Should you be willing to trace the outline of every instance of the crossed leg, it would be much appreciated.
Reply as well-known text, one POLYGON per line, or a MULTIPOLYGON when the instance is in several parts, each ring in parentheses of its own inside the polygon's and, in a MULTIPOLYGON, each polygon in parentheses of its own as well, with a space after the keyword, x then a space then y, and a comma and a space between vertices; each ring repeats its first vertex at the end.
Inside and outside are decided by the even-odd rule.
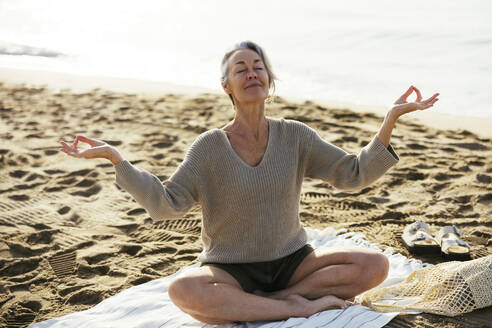
POLYGON ((318 312, 331 308, 338 308, 348 306, 345 301, 377 285, 385 279, 388 269, 388 262, 384 256, 373 251, 364 249, 355 249, 351 250, 328 248, 318 248, 308 255, 299 266, 291 278, 286 289, 264 296, 244 292, 239 284, 230 274, 216 267, 206 266, 196 268, 186 275, 173 281, 168 290, 170 298, 182 311, 203 322, 211 324, 223 324, 236 321, 280 320, 292 317, 306 317, 318 312))
POLYGON ((267 295, 272 298, 281 299, 293 294, 297 294, 309 299, 315 299, 327 295, 333 295, 346 300, 350 300, 361 293, 378 285, 387 277, 389 266, 389 262, 385 256, 373 250, 362 248, 350 248, 320 247, 311 252, 300 264, 289 281, 287 288, 267 295))

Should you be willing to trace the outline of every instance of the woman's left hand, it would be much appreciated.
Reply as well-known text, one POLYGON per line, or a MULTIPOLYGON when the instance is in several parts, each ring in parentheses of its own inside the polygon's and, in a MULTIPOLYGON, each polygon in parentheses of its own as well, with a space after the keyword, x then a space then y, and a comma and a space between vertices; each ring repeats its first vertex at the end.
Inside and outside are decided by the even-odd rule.
POLYGON ((412 112, 418 110, 424 110, 428 108, 433 106, 435 102, 439 100, 437 97, 440 93, 436 93, 428 99, 423 100, 420 92, 416 87, 412 86, 400 97, 396 100, 391 111, 395 115, 395 119, 396 118, 407 113, 412 112), (416 92, 417 98, 414 102, 407 102, 407 98, 411 95, 414 90, 416 92))

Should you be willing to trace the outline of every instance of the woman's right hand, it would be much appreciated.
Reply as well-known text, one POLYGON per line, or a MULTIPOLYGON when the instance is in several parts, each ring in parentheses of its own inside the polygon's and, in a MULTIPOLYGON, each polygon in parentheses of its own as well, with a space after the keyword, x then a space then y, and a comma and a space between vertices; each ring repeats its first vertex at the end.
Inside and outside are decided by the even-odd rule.
POLYGON ((104 158, 109 160, 115 165, 123 159, 116 149, 112 146, 102 141, 78 135, 72 145, 67 144, 63 141, 60 141, 60 144, 64 147, 59 150, 73 157, 90 159, 88 158, 104 158), (89 144, 92 147, 82 151, 76 148, 79 141, 89 144))

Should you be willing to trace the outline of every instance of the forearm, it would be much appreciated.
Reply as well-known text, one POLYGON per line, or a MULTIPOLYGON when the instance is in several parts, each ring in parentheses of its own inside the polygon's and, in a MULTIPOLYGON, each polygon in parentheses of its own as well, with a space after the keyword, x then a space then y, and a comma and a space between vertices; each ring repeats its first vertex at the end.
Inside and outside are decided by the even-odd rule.
POLYGON ((393 129, 397 120, 398 116, 392 108, 386 115, 384 119, 383 123, 380 129, 377 134, 377 137, 385 147, 388 147, 393 129))
POLYGON ((122 160, 114 166, 115 170, 115 181, 118 186, 130 193, 133 197, 148 213, 154 220, 172 219, 181 218, 196 202, 197 197, 192 194, 194 187, 194 182, 190 180, 188 175, 184 172, 178 173, 175 179, 170 178, 164 183, 156 176, 145 170, 136 167, 126 160, 122 160))

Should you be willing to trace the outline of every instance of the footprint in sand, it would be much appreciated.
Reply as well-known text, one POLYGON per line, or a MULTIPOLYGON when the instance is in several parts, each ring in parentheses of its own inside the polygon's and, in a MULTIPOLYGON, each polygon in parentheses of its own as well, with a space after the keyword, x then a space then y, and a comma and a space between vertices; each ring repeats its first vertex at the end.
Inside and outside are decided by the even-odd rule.
POLYGON ((151 231, 146 230, 142 231, 138 231, 131 234, 131 236, 140 242, 167 242, 178 241, 183 240, 184 236, 182 234, 174 232, 163 231, 159 229, 151 229, 151 231))
POLYGON ((83 179, 83 180, 76 184, 75 183, 75 187, 89 187, 93 186, 96 182, 96 180, 88 179, 83 179))
POLYGON ((36 179, 43 179, 44 181, 45 177, 44 176, 36 173, 33 173, 31 174, 24 179, 24 180, 28 182, 36 179))
POLYGON ((53 240, 53 235, 60 232, 60 230, 58 229, 52 229, 48 230, 44 230, 36 232, 31 233, 27 235, 26 242, 32 245, 41 244, 50 244, 53 240))
POLYGON ((458 151, 454 148, 450 147, 441 147, 443 148, 438 148, 441 150, 448 153, 455 153, 458 151))
POLYGON ((4 327, 10 328, 11 327, 25 327, 32 323, 35 319, 36 315, 42 307, 41 303, 34 301, 29 301, 27 302, 20 302, 12 304, 3 315, 4 320, 0 319, 0 324, 4 327))
POLYGON ((131 256, 135 256, 142 248, 142 246, 138 245, 123 245, 120 249, 119 253, 123 253, 127 254, 131 256))
POLYGON ((8 198, 16 201, 26 201, 30 199, 31 198, 27 195, 23 194, 19 194, 17 195, 9 195, 8 198))
POLYGON ((76 264, 76 251, 63 251, 65 252, 60 252, 52 256, 48 259, 50 266, 57 277, 62 277, 73 274, 75 270, 76 264))
POLYGON ((41 183, 26 184, 22 184, 16 185, 13 187, 17 190, 23 190, 32 189, 40 185, 42 185, 45 183, 43 182, 39 182, 41 183))
POLYGON ((87 256, 83 258, 89 265, 96 264, 110 258, 114 257, 116 255, 113 253, 101 253, 91 256, 87 256))
POLYGON ((94 305, 101 302, 103 298, 103 291, 99 291, 90 289, 84 289, 82 290, 77 292, 70 296, 67 301, 69 304, 76 305, 94 305))
MULTIPOLYGON (((10 260, 6 260, 5 263, 6 263, 0 271, 0 277, 10 277, 24 274, 32 271, 38 268, 41 260, 41 258, 32 258, 28 259, 15 260, 9 264, 10 260)), ((0 279, 3 280, 5 279, 0 279)))
POLYGON ((474 143, 452 143, 451 145, 465 149, 477 151, 485 151, 490 150, 490 147, 487 146, 477 142, 472 142, 474 143))
POLYGON ((443 183, 441 184, 435 184, 432 186, 432 190, 433 192, 437 192, 442 190, 450 185, 450 183, 443 183))
POLYGON ((172 142, 158 142, 160 143, 156 143, 151 146, 161 149, 170 147, 174 145, 174 143, 172 142))
POLYGON ((392 179, 388 184, 388 187, 398 186, 404 184, 405 182, 406 181, 400 178, 396 179, 392 179))
POLYGON ((374 203, 378 204, 382 204, 386 203, 390 201, 388 198, 380 197, 368 197, 368 200, 374 203))
POLYGON ((143 276, 129 282, 130 284, 135 286, 138 285, 148 282, 155 279, 154 277, 148 276, 143 276))
POLYGON ((481 161, 477 160, 472 161, 468 162, 468 165, 473 166, 478 166, 480 167, 485 165, 485 163, 481 161))
POLYGON ((305 200, 321 199, 325 199, 330 198, 330 195, 325 193, 315 192, 307 192, 302 194, 302 198, 307 199, 305 200))
POLYGON ((47 174, 52 175, 63 174, 61 173, 66 173, 66 171, 57 169, 46 169, 48 170, 42 170, 47 174))
MULTIPOLYGON (((145 259, 146 256, 158 254, 162 254, 170 256, 174 256, 175 253, 176 255, 177 249, 176 247, 168 246, 157 246, 149 245, 149 247, 142 251, 138 253, 137 257, 145 259)), ((177 241, 176 244, 178 244, 177 241)))
POLYGON ((380 220, 398 220, 403 219, 409 216, 409 214, 404 213, 396 211, 388 211, 383 214, 379 216, 373 217, 371 217, 371 220, 379 221, 380 220))
POLYGON ((484 194, 479 196, 477 202, 486 205, 490 205, 492 202, 492 193, 487 193, 489 194, 484 194))
POLYGON ((63 215, 69 212, 72 209, 68 206, 63 206, 63 207, 57 210, 57 212, 61 215, 63 215))
POLYGON ((457 167, 454 164, 451 168, 450 166, 450 170, 456 172, 469 172, 471 171, 468 165, 465 165, 457 167))
POLYGON ((457 210, 458 213, 462 214, 466 214, 468 218, 469 217, 478 216, 478 213, 474 213, 468 214, 469 212, 473 212, 474 209, 472 205, 467 204, 465 205, 461 205, 457 210))
POLYGON ((130 223, 132 224, 114 225, 108 225, 111 227, 117 228, 119 229, 126 234, 130 234, 132 233, 140 227, 140 225, 135 223, 130 223))
POLYGON ((72 286, 58 290, 58 295, 62 296, 63 297, 67 296, 69 294, 86 287, 90 286, 92 284, 84 284, 86 285, 82 285, 72 286))
POLYGON ((82 169, 80 170, 74 171, 69 173, 65 175, 66 177, 79 176, 85 176, 93 170, 91 169, 82 169))
POLYGON ((90 279, 96 276, 103 276, 107 275, 111 268, 107 265, 96 265, 88 266, 84 264, 80 264, 77 270, 77 275, 79 278, 86 279, 90 279))
POLYGON ((97 184, 92 187, 86 190, 82 191, 78 191, 70 193, 72 195, 76 196, 89 197, 98 194, 102 189, 102 187, 98 184, 97 184))
POLYGON ((50 247, 40 247, 34 248, 24 244, 20 243, 12 242, 8 242, 7 240, 6 244, 8 245, 10 253, 15 257, 25 257, 23 258, 30 257, 39 256, 47 252, 52 248, 50 247))
POLYGON ((481 183, 490 184, 492 182, 492 178, 490 176, 483 174, 477 174, 476 176, 476 180, 481 183))
POLYGON ((146 214, 146 210, 142 208, 135 208, 137 209, 133 209, 127 212, 127 215, 133 216, 137 216, 141 214, 146 214))
POLYGON ((57 150, 45 150, 44 153, 46 156, 50 156, 58 154, 60 152, 57 150))
POLYGON ((353 209, 358 210, 362 210, 373 209, 377 206, 373 204, 360 201, 352 200, 343 200, 345 201, 337 202, 336 201, 335 206, 340 209, 345 210, 349 210, 353 209))
POLYGON ((44 189, 44 191, 49 192, 57 192, 65 189, 65 187, 48 187, 44 189))
POLYGON ((73 213, 71 217, 68 220, 76 225, 78 225, 82 222, 82 218, 77 213, 73 213))
POLYGON ((198 233, 201 226, 201 220, 193 219, 176 219, 178 220, 166 221, 162 227, 163 229, 186 233, 193 232, 197 230, 198 228, 198 233))
POLYGON ((188 262, 196 260, 197 256, 191 256, 185 255, 187 256, 180 256, 176 257, 176 261, 184 261, 188 262))
POLYGON ((409 203, 406 201, 401 201, 403 202, 399 202, 385 206, 391 209, 396 209, 404 206, 409 203))
POLYGON ((63 254, 78 251, 82 249, 88 248, 95 245, 95 241, 87 237, 79 237, 66 234, 61 234, 57 239, 57 248, 63 249, 63 254))
POLYGON ((438 181, 443 181, 451 179, 455 179, 463 176, 463 174, 452 174, 442 173, 438 173, 438 174, 434 176, 434 179, 438 181))
POLYGON ((21 178, 25 176, 28 172, 29 171, 17 170, 16 170, 11 172, 10 171, 9 175, 14 178, 21 178))
MULTIPOLYGON (((401 173, 396 172, 394 173, 390 173, 390 175, 400 178, 403 178, 407 180, 415 181, 419 180, 423 180, 427 178, 427 175, 421 172, 415 171, 409 171, 409 172, 401 173)), ((409 170, 405 169, 405 171, 407 171, 409 170)))
POLYGON ((406 147, 413 150, 423 150, 428 149, 428 147, 424 145, 416 143, 409 143, 411 144, 407 144, 406 147))

